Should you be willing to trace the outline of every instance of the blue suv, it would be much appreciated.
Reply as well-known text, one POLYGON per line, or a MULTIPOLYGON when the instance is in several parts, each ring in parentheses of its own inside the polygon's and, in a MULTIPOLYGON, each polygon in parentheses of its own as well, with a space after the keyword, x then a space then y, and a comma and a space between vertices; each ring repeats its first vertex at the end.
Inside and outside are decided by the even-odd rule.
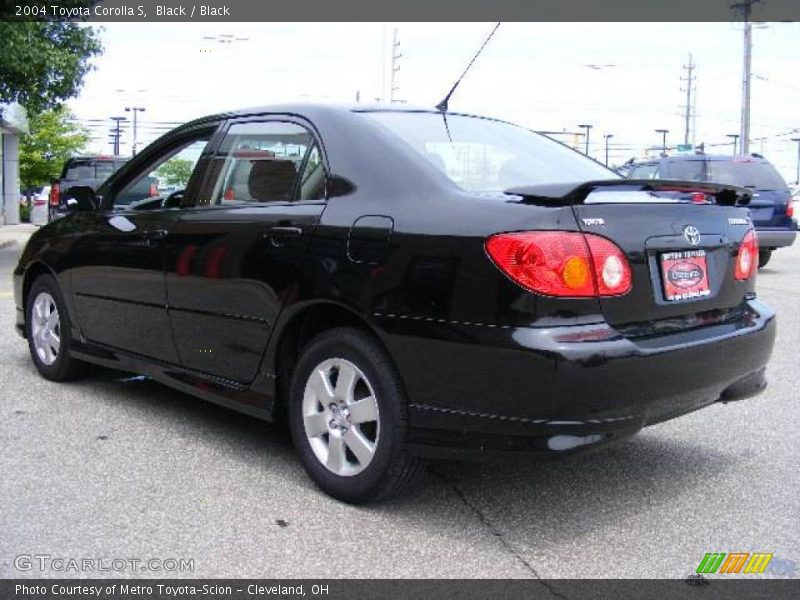
POLYGON ((745 156, 695 154, 665 156, 632 162, 626 176, 632 179, 661 179, 703 181, 737 185, 754 190, 750 205, 752 221, 757 231, 759 246, 759 268, 766 265, 775 249, 792 245, 797 233, 790 206, 791 194, 787 184, 775 168, 766 159, 756 154, 745 156))

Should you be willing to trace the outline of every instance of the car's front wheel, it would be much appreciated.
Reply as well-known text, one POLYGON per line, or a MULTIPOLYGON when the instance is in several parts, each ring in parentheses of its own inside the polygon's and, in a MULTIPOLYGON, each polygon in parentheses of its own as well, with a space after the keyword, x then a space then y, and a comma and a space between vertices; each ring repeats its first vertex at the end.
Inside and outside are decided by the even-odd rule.
POLYGON ((388 355, 373 337, 357 329, 337 328, 316 336, 305 348, 293 373, 289 413, 292 438, 306 471, 322 490, 334 497, 350 503, 359 503, 378 500, 395 494, 412 482, 422 470, 422 461, 408 456, 405 449, 407 418, 407 403, 399 377, 388 355))
POLYGON ((56 281, 51 275, 42 275, 35 280, 29 292, 26 310, 26 335, 31 356, 35 366, 41 375, 47 379, 55 381, 65 381, 74 379, 84 372, 86 364, 70 356, 68 352, 70 329, 69 317, 56 281))

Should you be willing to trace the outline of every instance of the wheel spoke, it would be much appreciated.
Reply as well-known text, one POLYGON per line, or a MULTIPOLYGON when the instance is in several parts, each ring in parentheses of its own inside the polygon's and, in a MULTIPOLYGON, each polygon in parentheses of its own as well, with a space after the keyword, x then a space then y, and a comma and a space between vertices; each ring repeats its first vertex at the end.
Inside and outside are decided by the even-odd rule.
POLYGON ((308 382, 308 386, 315 395, 318 401, 325 406, 334 399, 334 393, 327 372, 318 368, 310 377, 308 382))
POLYGON ((376 421, 378 416, 377 402, 374 396, 369 396, 352 403, 348 406, 350 417, 350 422, 356 424, 374 421, 376 421))
POLYGON ((47 342, 56 355, 60 347, 60 339, 58 335, 54 331, 50 331, 49 336, 47 342))
POLYGON ((335 395, 337 399, 348 402, 352 401, 356 384, 359 377, 355 369, 348 363, 344 363, 339 366, 336 384, 335 395))
POLYGON ((365 464, 369 463, 375 451, 374 445, 370 442, 355 428, 350 427, 343 437, 347 445, 361 464, 365 464))
POLYGON ((327 432, 328 432, 328 420, 324 411, 304 416, 304 422, 307 436, 311 438, 320 436, 327 432))
POLYGON ((46 319, 45 323, 50 329, 54 329, 58 324, 59 316, 57 311, 52 311, 46 319))
POLYGON ((328 469, 337 474, 341 473, 346 463, 345 446, 344 440, 339 435, 331 435, 329 439, 327 460, 326 465, 328 469))

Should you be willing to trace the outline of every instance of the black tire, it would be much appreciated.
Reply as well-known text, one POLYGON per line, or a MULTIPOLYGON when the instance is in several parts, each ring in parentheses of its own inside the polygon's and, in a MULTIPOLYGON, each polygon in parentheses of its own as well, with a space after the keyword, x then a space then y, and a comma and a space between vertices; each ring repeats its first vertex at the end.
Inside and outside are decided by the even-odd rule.
MULTIPOLYGON (((292 376, 289 407, 289 422, 292 439, 305 469, 314 482, 326 493, 342 501, 354 504, 378 501, 397 494, 417 479, 424 467, 424 461, 408 456, 405 448, 407 431, 407 399, 399 376, 389 356, 372 336, 360 330, 349 328, 336 328, 323 333, 311 340, 303 350, 292 376), (308 379, 318 366, 329 360, 343 360, 355 365, 368 380, 358 385, 370 385, 377 403, 379 435, 375 440, 374 453, 362 471, 352 475, 340 475, 329 470, 313 450, 304 425, 303 400, 308 379)), ((319 439, 330 441, 331 434, 327 433, 319 439)))
POLYGON ((770 260, 772 255, 773 249, 759 249, 759 257, 758 268, 764 268, 770 260))
POLYGON ((25 324, 29 350, 34 364, 39 373, 48 380, 60 382, 73 380, 84 374, 88 365, 76 359, 69 355, 71 324, 64 300, 56 280, 50 275, 41 275, 35 280, 28 293, 25 324), (58 314, 58 333, 60 340, 59 349, 54 361, 50 364, 46 364, 37 352, 34 341, 33 328, 33 308, 38 297, 44 293, 49 294, 55 304, 58 314))

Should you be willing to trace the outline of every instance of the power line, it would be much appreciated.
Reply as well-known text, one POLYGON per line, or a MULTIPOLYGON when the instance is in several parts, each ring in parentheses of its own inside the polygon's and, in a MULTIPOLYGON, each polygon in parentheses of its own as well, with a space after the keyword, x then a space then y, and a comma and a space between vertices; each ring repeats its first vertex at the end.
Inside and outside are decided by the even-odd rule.
POLYGON ((683 66, 683 69, 687 71, 687 76, 680 81, 686 81, 686 89, 681 91, 686 91, 686 102, 684 116, 685 123, 684 140, 684 144, 689 144, 690 136, 690 120, 695 111, 693 109, 693 100, 692 98, 693 84, 696 78, 693 76, 693 72, 696 67, 693 61, 693 57, 691 53, 689 53, 689 57, 688 64, 683 66))

